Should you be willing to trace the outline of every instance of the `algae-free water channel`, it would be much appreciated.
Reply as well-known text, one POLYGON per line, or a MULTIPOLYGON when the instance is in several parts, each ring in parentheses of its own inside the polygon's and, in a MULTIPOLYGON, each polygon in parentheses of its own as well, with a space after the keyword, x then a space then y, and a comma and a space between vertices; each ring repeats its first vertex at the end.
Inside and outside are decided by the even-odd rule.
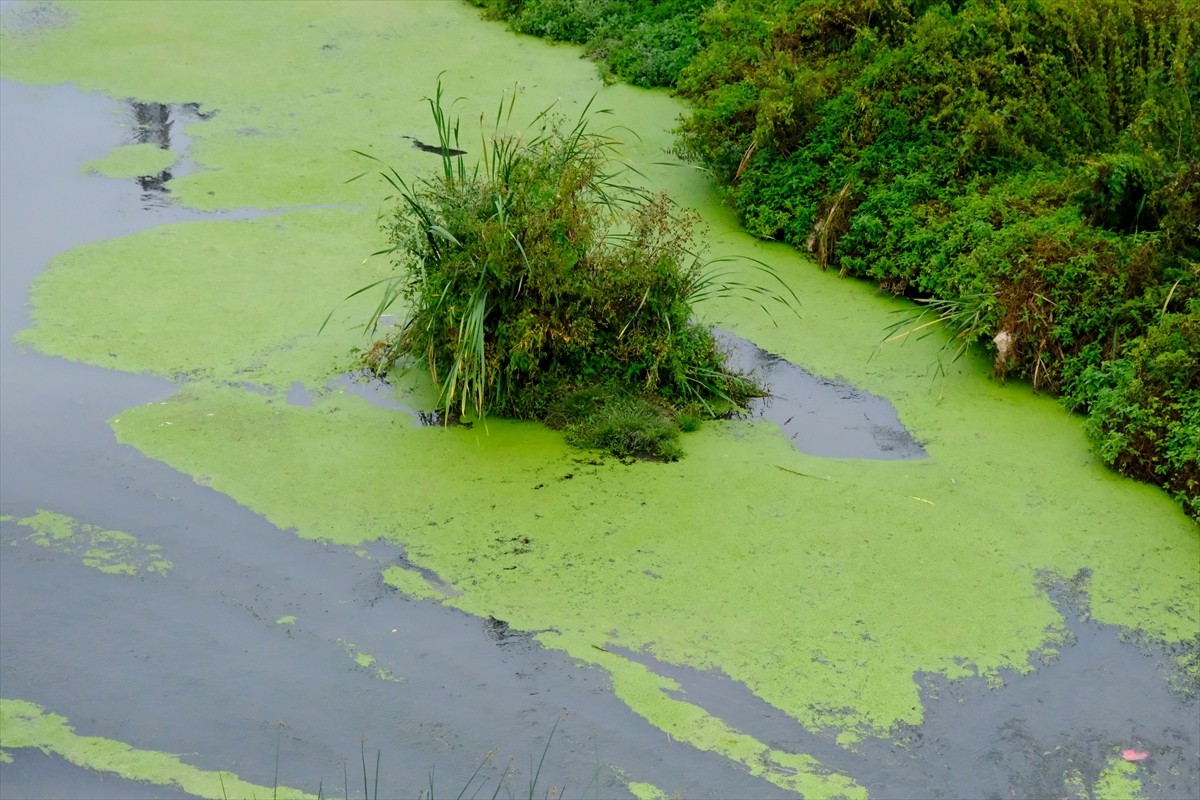
POLYGON ((946 362, 936 337, 880 346, 901 302, 818 270, 800 254, 743 236, 703 175, 669 156, 672 125, 686 109, 667 95, 605 85, 577 50, 518 36, 459 3, 85 3, 3 3, 0 38, 0 414, 0 797, 359 797, 526 794, 555 797, 1043 797, 1182 798, 1200 795, 1197 666, 1200 584, 1197 527, 1161 492, 1108 473, 1088 451, 1078 420, 1022 385, 998 386, 981 357, 946 362), (389 272, 375 216, 388 207, 386 185, 356 176, 367 151, 413 177, 438 165, 409 139, 433 139, 424 103, 440 73, 462 119, 469 159, 477 119, 516 92, 515 129, 552 103, 572 117, 595 95, 649 184, 702 214, 713 255, 748 254, 771 265, 802 300, 798 318, 719 298, 697 309, 747 361, 757 363, 779 395, 749 415, 688 434, 678 463, 625 463, 568 448, 559 432, 495 419, 471 428, 420 425, 420 395, 349 378, 375 297, 340 298, 389 272))

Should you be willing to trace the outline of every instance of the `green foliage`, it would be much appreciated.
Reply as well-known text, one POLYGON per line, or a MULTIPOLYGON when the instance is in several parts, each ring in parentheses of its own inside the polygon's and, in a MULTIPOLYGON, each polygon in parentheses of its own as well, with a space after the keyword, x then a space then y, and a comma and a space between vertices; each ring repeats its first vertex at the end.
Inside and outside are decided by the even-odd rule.
MULTIPOLYGON (((874 282, 889 291, 928 301, 923 313, 896 326, 895 336, 927 331, 931 319, 950 324, 957 354, 978 341, 995 348, 997 375, 1027 379, 1037 388, 1071 393, 1070 404, 1087 411, 1098 394, 1073 392, 1081 374, 1123 393, 1121 358, 1136 352, 1164 312, 1185 315, 1200 292, 1200 192, 1199 57, 1200 7, 1180 0, 931 3, 894 0, 733 0, 710 7, 699 28, 704 47, 676 84, 696 109, 680 128, 680 150, 714 171, 751 232, 811 250, 819 263, 874 282)), ((1179 466, 1165 451, 1111 436, 1101 455, 1130 474, 1173 486, 1179 466), (1160 459, 1151 469, 1125 466, 1142 457, 1160 459), (1119 461, 1112 447, 1130 448, 1119 461)), ((1126 397, 1152 416, 1158 383, 1126 397)), ((1159 438, 1183 435, 1172 417, 1159 438)))
POLYGON ((402 300, 410 313, 404 325, 368 350, 367 363, 379 375, 398 362, 426 366, 440 391, 439 407, 451 418, 465 414, 537 419, 567 428, 570 440, 618 453, 677 458, 679 453, 673 407, 691 404, 713 413, 727 403, 740 404, 759 391, 749 380, 730 372, 710 332, 692 320, 692 303, 712 294, 739 294, 755 300, 783 298, 774 291, 733 281, 716 261, 705 264, 691 249, 692 217, 658 197, 626 185, 622 168, 613 168, 614 139, 589 130, 590 105, 570 127, 543 110, 521 136, 502 131, 515 101, 501 102, 493 132, 484 138, 480 164, 468 171, 458 148, 458 122, 446 116, 440 86, 429 103, 438 131, 443 164, 440 174, 410 183, 393 171, 382 173, 396 191, 398 206, 384 222, 398 273, 363 290, 382 286, 382 299, 368 323, 371 330, 394 301, 402 300))
POLYGON ((682 429, 668 412, 656 407, 641 397, 611 397, 566 427, 567 441, 582 448, 606 450, 620 457, 651 457, 674 461, 683 455, 678 436, 682 429))
POLYGON ((606 71, 617 78, 636 85, 650 87, 674 85, 681 71, 698 53, 700 45, 697 29, 700 10, 707 4, 706 0, 660 0, 651 4, 633 0, 470 0, 494 16, 507 20, 514 30, 560 41, 586 45, 588 54, 601 63, 606 71))
POLYGON ((1119 359, 1085 367, 1074 383, 1075 399, 1091 407, 1086 429, 1104 462, 1132 477, 1162 485, 1176 496, 1192 516, 1200 518, 1200 300, 1192 300, 1185 313, 1165 314, 1119 359))

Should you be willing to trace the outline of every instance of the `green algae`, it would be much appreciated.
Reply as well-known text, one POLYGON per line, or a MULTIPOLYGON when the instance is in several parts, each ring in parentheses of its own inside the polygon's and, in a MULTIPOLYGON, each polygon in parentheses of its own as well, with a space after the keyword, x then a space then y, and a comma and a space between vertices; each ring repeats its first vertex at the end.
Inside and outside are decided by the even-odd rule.
POLYGON ((632 794, 639 800, 668 800, 668 795, 660 789, 652 784, 644 782, 628 782, 627 787, 632 794))
POLYGON ((354 644, 338 639, 339 643, 359 668, 378 679, 395 683, 406 683, 407 679, 397 675, 391 671, 379 665, 376 658, 360 650, 354 644))
POLYGON ((415 599, 439 599, 447 597, 447 593, 417 571, 396 566, 389 566, 382 571, 382 578, 384 583, 415 599))
POLYGON ((296 617, 293 615, 286 615, 276 620, 276 623, 280 625, 293 625, 296 621, 296 617))
POLYGON ((485 90, 475 96, 491 114, 500 89, 513 86, 509 70, 480 69, 486 58, 502 63, 524 62, 520 75, 554 74, 553 85, 540 88, 527 113, 531 115, 559 94, 585 102, 596 82, 594 66, 551 51, 538 41, 510 39, 499 26, 481 25, 472 9, 443 3, 407 3, 403 11, 376 2, 259 4, 248 4, 235 15, 219 4, 181 3, 168 14, 144 14, 141 4, 114 2, 61 3, 74 24, 30 33, 19 8, 6 13, 0 33, 0 75, 31 83, 74 82, 83 89, 159 102, 198 102, 217 116, 189 124, 190 160, 202 169, 171 181, 171 192, 187 205, 203 209, 247 207, 272 208, 316 204, 377 203, 379 193, 366 182, 346 183, 347 179, 372 167, 352 150, 368 151, 400 167, 431 162, 400 135, 429 139, 426 110, 418 103, 439 71, 446 70, 448 83, 467 80, 485 90), (454 39, 456 53, 474 53, 479 62, 458 65, 446 52, 446 40, 454 39))
POLYGON ((129 179, 156 175, 170 168, 178 160, 178 154, 163 149, 152 143, 141 143, 113 148, 104 158, 85 163, 83 167, 83 171, 101 174, 108 177, 129 179))
POLYGON ((41 351, 115 369, 285 388, 297 379, 314 383, 350 368, 350 349, 363 340, 356 324, 373 298, 340 306, 325 335, 317 336, 322 321, 347 286, 376 279, 387 266, 378 261, 364 265, 358 246, 373 239, 374 223, 361 211, 299 211, 242 222, 197 222, 161 226, 137 235, 78 248, 58 257, 31 292, 34 326, 17 337, 41 351))
POLYGON ((16 699, 0 698, 0 746, 12 749, 35 747, 46 753, 53 753, 80 767, 113 773, 129 780, 143 781, 162 786, 175 786, 195 796, 207 798, 242 797, 272 797, 304 799, 314 797, 296 789, 256 785, 242 780, 232 773, 201 770, 168 753, 138 749, 118 741, 96 736, 84 736, 77 733, 65 717, 51 713, 33 703, 16 699))
MULTIPOLYGON (((622 663, 605 664, 602 658, 592 658, 593 663, 610 668, 615 694, 649 722, 667 733, 669 739, 676 739, 744 764, 751 775, 765 779, 782 788, 798 792, 805 796, 862 800, 867 797, 866 790, 849 777, 831 772, 810 756, 778 750, 733 727, 694 704, 668 696, 665 692, 681 690, 679 684, 627 659, 612 655, 622 663)), ((555 642, 544 635, 540 639, 544 644, 555 646, 555 642)))
POLYGON ((33 515, 22 519, 5 514, 0 520, 12 522, 32 530, 23 541, 80 558, 83 564, 104 573, 129 576, 141 574, 165 574, 174 565, 163 557, 160 546, 143 544, 127 532, 108 530, 79 521, 69 516, 41 509, 33 515))
POLYGON ((1138 774, 1139 770, 1138 766, 1117 756, 1112 756, 1107 761, 1097 780, 1089 789, 1088 782, 1080 770, 1076 768, 1067 771, 1063 779, 1064 797, 1073 800, 1140 800, 1145 797, 1143 784, 1138 774))
POLYGON ((678 465, 588 463, 544 427, 499 421, 466 429, 427 429, 337 390, 319 391, 311 407, 289 405, 281 393, 296 380, 316 390, 347 367, 365 307, 346 302, 319 338, 315 330, 336 299, 384 274, 387 265, 361 259, 377 241, 371 210, 296 210, 253 221, 187 223, 81 248, 59 257, 33 288, 33 326, 21 339, 45 352, 124 370, 189 376, 188 387, 168 401, 122 412, 111 423, 119 440, 188 473, 304 537, 359 545, 383 535, 462 595, 445 599, 413 570, 386 571, 401 591, 502 620, 517 630, 558 630, 538 640, 610 672, 615 691, 632 709, 676 739, 736 760, 764 779, 811 794, 861 796, 861 787, 801 754, 773 750, 696 705, 664 693, 679 687, 641 664, 597 648, 618 644, 668 663, 722 671, 811 730, 828 731, 844 745, 923 719, 915 674, 981 675, 996 684, 1007 669, 1023 673, 1061 644, 1064 623, 1042 586, 1090 570, 1087 592, 1092 616, 1166 642, 1188 641, 1197 628, 1196 529, 1163 494, 1108 473, 1087 451, 1079 423, 1048 400, 988 381, 984 362, 967 357, 937 372, 938 340, 878 346, 898 302, 819 271, 785 248, 747 240, 695 171, 659 165, 679 105, 659 94, 601 85, 567 50, 507 36, 458 6, 435 4, 333 6, 252 4, 234 20, 201 3, 171 6, 71 5, 75 25, 0 39, 0 73, 27 81, 73 80, 116 96, 197 101, 221 113, 188 129, 201 171, 170 183, 178 199, 199 209, 337 203, 377 207, 378 185, 344 180, 362 169, 350 148, 374 151, 406 174, 434 166, 397 137, 422 133, 426 110, 418 101, 446 63, 439 44, 453 37, 475 60, 453 65, 445 80, 458 93, 469 83, 464 120, 496 101, 505 76, 479 66, 521 58, 528 74, 553 74, 553 86, 526 86, 522 107, 537 111, 561 92, 576 107, 594 92, 642 137, 625 150, 653 182, 705 216, 715 251, 750 253, 775 267, 803 299, 802 319, 764 317, 750 307, 723 300, 704 306, 704 316, 799 364, 888 397, 931 455, 919 463, 824 460, 797 453, 769 424, 712 425, 687 439, 688 457, 678 465))
POLYGON ((1090 800, 1085 779, 1079 769, 1071 769, 1064 775, 1063 784, 1064 793, 1063 796, 1064 800, 1090 800))
POLYGON ((1140 770, 1137 764, 1129 762, 1118 756, 1113 756, 1108 759, 1107 764, 1093 788, 1093 797, 1097 800, 1139 800, 1145 796, 1143 783, 1139 775, 1140 770))
MULTIPOLYGON (((661 691, 667 684, 637 664, 595 650, 610 642, 650 652, 663 661, 723 670, 813 729, 828 728, 854 736, 884 733, 895 721, 920 722, 915 670, 958 676, 1030 669, 1030 655, 1061 632, 1061 617, 1038 586, 1038 562, 1026 564, 1025 547, 1065 520, 1052 518, 1017 541, 1005 541, 964 513, 979 499, 930 461, 905 464, 823 461, 796 453, 766 425, 713 426, 695 435, 685 469, 585 464, 554 433, 533 425, 491 421, 488 431, 413 427, 406 418, 350 396, 329 395, 306 409, 230 388, 214 388, 201 397, 194 388, 170 401, 124 412, 114 427, 119 438, 186 471, 216 474, 213 486, 263 510, 274 524, 317 538, 357 544, 382 532, 406 545, 410 558, 466 592, 449 602, 481 616, 496 615, 518 629, 558 628, 540 640, 611 671, 617 693, 639 713, 680 740, 758 764, 767 749, 661 691), (214 467, 232 444, 216 430, 226 424, 239 433, 259 430, 234 481, 214 467), (863 527, 861 514, 911 521, 908 528, 863 527), (494 508, 461 503, 463 491, 487 491, 494 508), (777 465, 804 472, 825 471, 831 481, 801 481, 777 465), (721 509, 704 500, 732 490, 739 502, 721 509), (311 470, 322 451, 340 453, 328 471, 311 470), (645 503, 672 496, 669 521, 645 503), (962 602, 981 586, 990 602, 962 602), (538 589, 547 584, 565 588, 550 597, 538 589)), ((1019 532, 1019 514, 993 520, 1019 532)))

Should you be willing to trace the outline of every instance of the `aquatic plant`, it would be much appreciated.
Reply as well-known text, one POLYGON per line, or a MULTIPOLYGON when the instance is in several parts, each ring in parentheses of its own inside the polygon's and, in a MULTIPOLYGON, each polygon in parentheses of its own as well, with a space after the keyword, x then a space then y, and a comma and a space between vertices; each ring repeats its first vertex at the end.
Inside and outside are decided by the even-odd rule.
POLYGON ((355 293, 379 287, 382 295, 366 326, 376 332, 381 316, 398 300, 409 310, 407 320, 366 351, 367 366, 380 377, 397 364, 425 366, 439 390, 439 407, 449 419, 489 414, 554 422, 570 430, 569 440, 621 454, 675 459, 681 452, 663 422, 674 428, 675 408, 690 406, 713 416, 762 392, 749 378, 731 372, 710 331, 693 320, 693 304, 712 297, 733 296, 790 307, 787 288, 765 264, 750 264, 782 290, 739 279, 724 259, 704 260, 692 244, 695 216, 633 183, 636 174, 616 160, 617 139, 589 128, 594 117, 607 112, 587 106, 570 125, 545 108, 519 136, 508 133, 516 94, 501 102, 490 134, 481 131, 479 163, 467 169, 458 120, 446 113, 441 82, 428 102, 438 134, 439 174, 409 181, 390 168, 380 173, 395 191, 397 207, 383 219, 390 246, 379 253, 394 259, 396 273, 355 293), (563 416, 567 398, 586 389, 605 398, 585 414, 563 416))
MULTIPOLYGON (((526 796, 527 800, 535 800, 545 762, 559 724, 564 720, 569 712, 564 712, 555 721, 549 733, 536 767, 530 756, 530 774, 526 796)), ((484 767, 490 763, 493 755, 490 751, 481 760, 472 774, 456 796, 460 800, 471 792, 470 797, 476 797, 487 785, 479 776, 484 767)), ((508 782, 512 770, 511 765, 505 769, 497 783, 491 796, 491 800, 500 797, 502 790, 510 798, 514 796, 508 782)), ((431 769, 429 775, 428 794, 422 793, 419 800, 436 800, 434 773, 431 769)), ((565 791, 558 787, 551 787, 543 792, 546 798, 565 798, 565 791)), ((592 784, 598 788, 597 777, 593 777, 592 784)))

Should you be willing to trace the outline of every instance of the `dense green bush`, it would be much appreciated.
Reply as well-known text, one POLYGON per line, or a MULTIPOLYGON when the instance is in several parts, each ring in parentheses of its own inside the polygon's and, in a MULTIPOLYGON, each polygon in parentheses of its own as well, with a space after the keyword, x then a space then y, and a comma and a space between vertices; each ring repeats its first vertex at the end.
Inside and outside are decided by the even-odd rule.
POLYGON ((514 30, 555 40, 585 45, 587 53, 601 64, 610 75, 640 87, 673 87, 682 69, 699 53, 700 41, 697 32, 700 11, 708 4, 705 0, 661 0, 649 3, 636 0, 468 0, 492 15, 507 20, 514 30))
POLYGON ((440 88, 430 104, 440 134, 441 174, 410 182, 394 172, 383 173, 397 192, 398 207, 384 221, 398 272, 381 282, 383 297, 369 323, 373 329, 392 302, 403 299, 409 313, 406 323, 367 351, 368 366, 381 375, 397 362, 425 365, 441 392, 439 406, 448 416, 493 414, 542 421, 567 429, 569 441, 617 453, 674 459, 679 453, 675 408, 704 408, 711 416, 760 392, 748 379, 730 373, 711 333, 692 320, 692 303, 708 294, 741 291, 721 278, 691 250, 691 218, 661 197, 630 188, 610 158, 614 140, 588 130, 588 111, 570 128, 543 112, 521 136, 502 132, 499 118, 476 167, 468 170, 457 147, 458 123, 445 116, 440 88))
POLYGON ((1088 403, 1092 412, 1087 421, 1087 431, 1104 462, 1133 477, 1162 485, 1182 502, 1192 515, 1200 518, 1200 300, 1193 300, 1183 314, 1165 314, 1119 359, 1086 366, 1073 383, 1075 400, 1088 403))
MULTIPOLYGON (((682 74, 678 86, 697 108, 681 129, 681 151, 709 166, 724 183, 750 232, 811 250, 821 265, 872 280, 891 292, 928 300, 966 337, 995 349, 997 375, 1027 378, 1036 388, 1069 392, 1068 403, 1090 413, 1101 457, 1126 473, 1170 487, 1196 505, 1196 486, 1186 476, 1197 452, 1184 446, 1187 420, 1200 412, 1196 394, 1159 396, 1169 384, 1141 381, 1132 390, 1126 378, 1157 346, 1150 339, 1162 319, 1195 316, 1193 300, 1200 296, 1200 207, 1197 196, 1200 171, 1200 58, 1197 54, 1200 6, 1176 0, 922 3, 893 0, 810 0, 798 3, 734 0, 712 6, 700 27, 704 50, 682 74), (1117 421, 1138 419, 1132 408, 1163 427, 1150 437, 1116 432, 1117 421), (1117 395, 1127 416, 1113 416, 1117 395), (1092 389, 1074 391, 1086 374, 1092 389), (1164 403, 1179 413, 1159 414, 1164 403)), ((1184 368, 1170 359, 1164 369, 1184 368)))

